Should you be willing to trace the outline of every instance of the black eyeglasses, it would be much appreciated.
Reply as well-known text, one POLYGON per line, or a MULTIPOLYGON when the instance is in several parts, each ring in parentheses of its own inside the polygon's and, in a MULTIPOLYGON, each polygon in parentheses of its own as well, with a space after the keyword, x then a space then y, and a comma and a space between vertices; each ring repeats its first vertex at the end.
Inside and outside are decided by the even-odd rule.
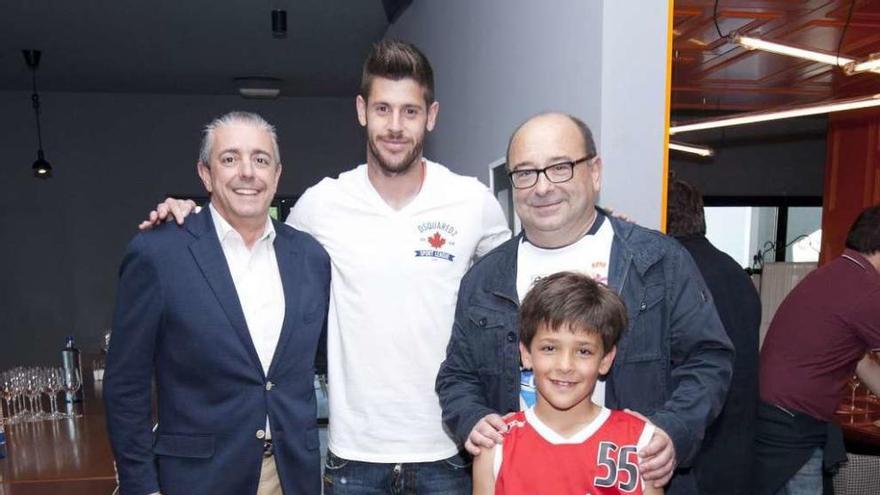
POLYGON ((559 162, 540 169, 519 169, 508 173, 512 186, 517 189, 525 189, 533 187, 537 183, 539 176, 543 173, 549 182, 556 183, 563 183, 572 179, 575 165, 590 161, 596 157, 596 155, 589 155, 577 160, 559 162))

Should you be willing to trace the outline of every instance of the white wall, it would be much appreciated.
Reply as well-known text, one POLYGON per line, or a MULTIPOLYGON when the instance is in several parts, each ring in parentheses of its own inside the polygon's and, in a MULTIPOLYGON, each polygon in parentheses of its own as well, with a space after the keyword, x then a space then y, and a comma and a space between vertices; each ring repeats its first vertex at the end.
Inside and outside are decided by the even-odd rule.
POLYGON ((663 158, 665 147, 666 100, 668 12, 671 3, 664 0, 609 0, 603 2, 601 82, 601 134, 600 147, 605 167, 601 202, 625 213, 640 224, 659 229, 662 210, 663 158))
POLYGON ((733 258, 744 268, 752 266, 752 257, 754 253, 752 249, 752 207, 706 207, 704 211, 706 224, 706 236, 713 245, 733 258))
POLYGON ((584 119, 594 131, 607 170, 602 201, 645 225, 658 228, 660 219, 666 67, 667 1, 657 0, 557 0, 549 3, 526 0, 447 0, 414 2, 386 34, 413 42, 427 54, 435 70, 436 93, 441 106, 438 125, 426 146, 426 154, 462 174, 475 175, 488 184, 488 164, 504 154, 509 135, 518 124, 533 113, 549 110, 565 111, 584 119))
POLYGON ((426 154, 460 173, 476 176, 488 185, 488 164, 504 154, 509 136, 517 125, 534 113, 549 110, 563 110, 582 118, 599 134, 601 79, 597 76, 601 66, 602 11, 600 2, 577 0, 538 2, 527 0, 445 0, 414 2, 388 32, 387 36, 411 41, 424 51, 434 67, 436 92, 440 107, 439 123, 427 143, 426 154))
POLYGON ((36 156, 36 136, 28 92, 0 92, 0 104, 4 118, 0 120, 0 148, 4 152, 0 220, 0 336, 0 370, 15 364, 51 364, 44 356, 56 356, 66 334, 74 334, 84 349, 96 349, 101 333, 109 327, 115 293, 116 273, 125 245, 136 232, 136 225, 153 205, 167 194, 205 195, 195 171, 201 127, 215 116, 234 109, 257 111, 277 126, 284 168, 278 193, 284 195, 296 195, 325 175, 333 175, 364 160, 364 134, 356 122, 353 99, 280 99, 276 101, 248 101, 237 97, 45 93, 42 97, 44 146, 47 158, 54 167, 54 177, 46 181, 33 178, 30 167, 36 156))

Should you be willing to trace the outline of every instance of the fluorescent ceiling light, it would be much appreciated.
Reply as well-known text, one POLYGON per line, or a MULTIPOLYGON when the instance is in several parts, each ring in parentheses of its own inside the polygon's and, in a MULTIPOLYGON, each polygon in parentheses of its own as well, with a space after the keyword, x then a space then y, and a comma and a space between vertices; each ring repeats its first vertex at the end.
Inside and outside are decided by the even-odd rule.
POLYGON ((680 125, 674 125, 670 127, 670 135, 685 132, 724 127, 813 115, 851 110, 867 108, 880 106, 880 94, 870 95, 870 96, 792 107, 783 110, 763 111, 739 114, 734 116, 711 119, 680 125))
POLYGON ((880 55, 874 54, 866 60, 857 63, 854 61, 846 65, 846 70, 847 74, 852 74, 871 71, 880 73, 880 55))
POLYGON ((239 93, 243 98, 266 99, 272 99, 277 98, 280 94, 280 88, 254 88, 239 88, 239 93))
POLYGON ((705 157, 713 156, 714 152, 711 148, 679 142, 671 141, 669 143, 669 149, 694 154, 705 157))
POLYGON ((752 50, 759 50, 789 56, 795 57, 831 65, 843 66, 854 61, 852 58, 845 57, 812 50, 803 49, 788 45, 772 42, 757 38, 745 36, 733 35, 732 40, 747 49, 752 50))
POLYGON ((236 77, 234 80, 238 87, 238 91, 241 96, 245 98, 266 99, 273 99, 278 97, 281 92, 281 87, 283 80, 279 78, 262 76, 247 76, 245 77, 236 77))

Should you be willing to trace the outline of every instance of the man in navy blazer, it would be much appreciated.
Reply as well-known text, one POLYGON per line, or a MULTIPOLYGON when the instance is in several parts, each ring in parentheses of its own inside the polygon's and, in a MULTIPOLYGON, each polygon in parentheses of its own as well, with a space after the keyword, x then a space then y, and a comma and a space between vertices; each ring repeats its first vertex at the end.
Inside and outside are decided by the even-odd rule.
POLYGON ((206 127, 197 169, 211 197, 211 204, 181 226, 171 223, 137 235, 131 242, 122 263, 104 386, 108 428, 115 455, 122 495, 320 494, 320 462, 313 381, 315 359, 327 311, 330 271, 328 254, 311 236, 270 219, 268 212, 282 170, 274 128, 256 114, 234 112, 218 118, 206 127), (153 432, 151 384, 154 378, 159 424, 153 432))

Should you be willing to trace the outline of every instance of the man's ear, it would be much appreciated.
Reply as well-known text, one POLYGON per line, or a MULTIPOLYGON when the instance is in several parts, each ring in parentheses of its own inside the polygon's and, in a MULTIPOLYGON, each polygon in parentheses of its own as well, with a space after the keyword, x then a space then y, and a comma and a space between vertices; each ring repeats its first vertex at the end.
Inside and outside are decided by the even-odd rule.
POLYGON ((524 368, 531 369, 533 368, 531 354, 528 348, 521 341, 519 344, 521 359, 524 368))
POLYGON ((364 98, 360 94, 356 98, 356 105, 358 120, 361 126, 365 127, 367 123, 367 115, 366 117, 367 109, 367 104, 364 98))
POLYGON ((435 126, 437 117, 439 110, 439 102, 435 101, 428 108, 427 117, 426 128, 428 132, 432 131, 435 126))
POLYGON ((599 371, 601 375, 606 375, 610 370, 616 355, 616 351, 617 349, 615 344, 609 351, 605 353, 600 362, 599 371))
POLYGON ((601 191, 602 165, 603 166, 601 157, 596 157, 594 162, 590 171, 590 176, 592 184, 594 189, 597 193, 601 191))
POLYGON ((197 162, 197 170, 198 174, 201 179, 206 190, 210 193, 212 192, 212 188, 211 173, 210 167, 204 164, 201 160, 197 162))

